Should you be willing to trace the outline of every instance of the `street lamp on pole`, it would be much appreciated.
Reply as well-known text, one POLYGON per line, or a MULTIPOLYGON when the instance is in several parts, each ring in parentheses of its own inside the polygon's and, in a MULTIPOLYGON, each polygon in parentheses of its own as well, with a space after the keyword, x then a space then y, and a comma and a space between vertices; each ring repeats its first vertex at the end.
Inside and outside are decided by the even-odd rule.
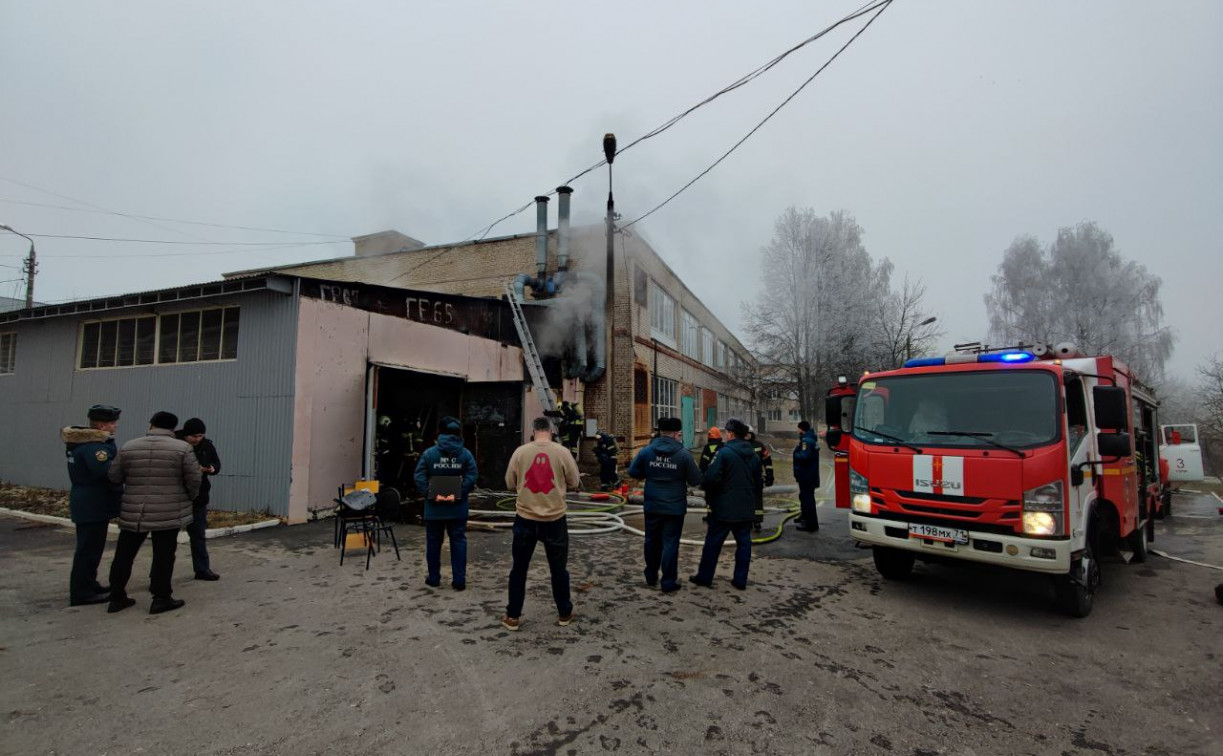
POLYGON ((606 355, 606 376, 604 386, 604 392, 607 398, 607 422, 609 428, 617 428, 615 410, 615 394, 614 390, 616 353, 615 325, 614 250, 615 212, 612 178, 612 168, 617 150, 617 141, 614 134, 608 133, 604 136, 602 145, 608 168, 608 184, 609 188, 607 202, 606 236, 605 301, 603 305, 605 309, 606 338, 609 340, 606 355))
POLYGON ((906 335, 905 354, 905 359, 906 361, 912 358, 911 349, 911 340, 913 331, 915 328, 922 327, 932 324, 937 321, 937 316, 932 316, 919 323, 909 329, 906 335))
POLYGON ((31 309, 33 305, 34 286, 35 274, 37 265, 36 258, 36 252, 34 240, 29 236, 14 229, 10 226, 5 224, 0 224, 0 230, 8 231, 24 238, 30 242, 30 248, 28 256, 24 261, 26 278, 26 298, 25 305, 26 309, 31 309))

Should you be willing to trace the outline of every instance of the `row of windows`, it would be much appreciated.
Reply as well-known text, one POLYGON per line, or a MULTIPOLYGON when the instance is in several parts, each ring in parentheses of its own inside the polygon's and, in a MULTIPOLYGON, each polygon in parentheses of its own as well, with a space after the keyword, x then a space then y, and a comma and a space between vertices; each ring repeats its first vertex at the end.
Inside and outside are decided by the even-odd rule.
MULTIPOLYGON (((650 408, 650 419, 651 427, 656 427, 661 417, 680 417, 680 389, 678 381, 654 375, 651 379, 652 393, 652 402, 650 408)), ((747 401, 722 394, 717 394, 716 421, 720 428, 729 418, 736 417, 749 423, 749 405, 747 401)), ((698 387, 693 391, 695 400, 694 412, 697 427, 703 430, 708 417, 705 411, 711 408, 702 406, 702 398, 706 393, 698 387)), ((638 393, 638 403, 644 403, 644 397, 638 393)), ((645 372, 640 370, 639 377, 644 378, 645 372)))
POLYGON ((653 396, 652 427, 657 427, 659 419, 665 417, 679 417, 679 394, 677 381, 660 377, 656 375, 653 378, 653 396))
POLYGON ((0 334, 0 375, 13 373, 15 368, 17 334, 14 332, 0 334))
POLYGON ((235 306, 160 315, 151 315, 85 323, 81 325, 78 367, 82 369, 125 367, 161 364, 173 364, 236 359, 240 318, 239 308, 235 306))
POLYGON ((716 339, 710 330, 700 325, 696 317, 683 308, 678 308, 676 300, 654 282, 650 280, 649 293, 649 307, 652 337, 674 348, 678 346, 682 354, 709 367, 723 370, 743 368, 745 360, 724 342, 716 339), (680 333, 676 334, 677 308, 679 312, 680 333))

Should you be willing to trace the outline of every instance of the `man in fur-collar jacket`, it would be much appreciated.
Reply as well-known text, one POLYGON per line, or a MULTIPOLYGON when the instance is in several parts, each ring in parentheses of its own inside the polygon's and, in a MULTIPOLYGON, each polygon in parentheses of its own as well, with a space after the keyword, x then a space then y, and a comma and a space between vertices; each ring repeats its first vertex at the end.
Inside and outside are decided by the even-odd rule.
POLYGON ((119 490, 108 480, 108 472, 117 451, 114 437, 121 410, 112 406, 97 404, 88 409, 89 427, 71 426, 61 429, 61 439, 65 445, 67 467, 71 484, 70 497, 70 515, 76 530, 76 545, 70 579, 70 606, 76 606, 105 603, 109 600, 109 588, 98 583, 97 570, 103 555, 109 523, 119 512, 119 490))
POLYGON ((124 483, 119 524, 120 534, 110 572, 111 594, 108 612, 117 612, 136 604, 125 592, 135 558, 144 540, 151 534, 153 553, 150 588, 153 598, 149 614, 156 614, 181 608, 185 602, 172 597, 171 581, 179 528, 192 523, 193 502, 198 495, 202 478, 201 469, 190 444, 173 436, 179 419, 170 412, 159 411, 153 415, 147 435, 128 441, 120 450, 108 474, 112 483, 124 483))

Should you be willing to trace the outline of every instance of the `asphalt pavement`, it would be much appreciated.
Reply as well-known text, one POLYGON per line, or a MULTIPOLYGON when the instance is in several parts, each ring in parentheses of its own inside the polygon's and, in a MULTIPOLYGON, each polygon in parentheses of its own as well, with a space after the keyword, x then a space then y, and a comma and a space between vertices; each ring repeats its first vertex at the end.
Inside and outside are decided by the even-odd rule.
MULTIPOLYGON (((180 612, 147 615, 148 547, 141 553, 130 590, 140 604, 113 616, 102 606, 68 608, 66 592, 73 540, 70 529, 0 517, 0 754, 562 754, 619 753, 984 755, 997 754, 1167 755, 1223 753, 1223 609, 1212 596, 1219 570, 1157 557, 1142 566, 1109 561, 1093 615, 1080 621, 1058 614, 1047 578, 997 570, 921 565, 904 584, 881 580, 865 554, 849 546, 843 513, 824 505, 819 535, 793 532, 756 549, 747 591, 729 586, 730 548, 726 549, 713 590, 690 586, 668 596, 643 585, 640 538, 622 533, 572 539, 570 563, 578 621, 556 627, 543 554, 534 560, 521 632, 502 629, 510 534, 472 532, 468 590, 424 586, 422 530, 400 525, 401 562, 387 548, 366 572, 361 558, 339 565, 329 522, 255 532, 210 542, 219 583, 193 582, 185 549, 180 547, 175 591, 188 602, 180 612)), ((1210 497, 1178 496, 1174 518, 1159 523, 1154 547, 1204 564, 1223 565, 1223 524, 1210 497)), ((697 547, 683 547, 681 575, 694 571, 697 547)), ((700 537, 700 517, 693 515, 685 535, 700 537)))

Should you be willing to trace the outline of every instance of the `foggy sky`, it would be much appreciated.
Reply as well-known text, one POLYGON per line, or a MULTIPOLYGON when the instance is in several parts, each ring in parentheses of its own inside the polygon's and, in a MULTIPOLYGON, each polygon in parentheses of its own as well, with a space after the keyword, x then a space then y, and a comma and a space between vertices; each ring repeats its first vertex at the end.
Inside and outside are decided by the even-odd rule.
MULTIPOLYGON (((614 131, 623 145, 862 3, 853 2, 689 2, 558 3, 159 3, 0 3, 0 175, 126 213, 354 236, 392 227, 431 244, 461 239, 600 159, 603 132, 614 131)), ((948 344, 986 337, 983 298, 1003 251, 1019 233, 1052 240, 1058 227, 1092 219, 1114 235, 1120 251, 1163 277, 1167 321, 1179 336, 1171 371, 1190 378, 1196 365, 1223 346, 1218 330, 1223 228, 1223 5, 1217 2, 898 0, 842 57, 740 150, 676 201, 637 227, 707 305, 739 333, 740 305, 763 286, 759 252, 787 205, 850 211, 864 228, 867 250, 926 282, 948 344)), ((616 205, 627 221, 648 210, 709 164, 809 75, 852 33, 852 29, 798 52, 765 77, 703 109, 667 133, 624 153, 616 162, 616 205)), ((212 280, 225 271, 351 254, 350 243, 272 250, 41 240, 37 298, 45 302, 212 280)), ((313 237, 158 223, 0 202, 0 221, 26 232, 179 240, 319 242, 313 237)), ((597 222, 607 197, 605 168, 574 183, 574 222, 597 222)), ((0 180, 0 199, 75 206, 72 202, 0 180)), ((27 245, 6 234, 0 240, 0 266, 18 266, 27 245)), ((531 231, 530 210, 494 230, 493 235, 531 231)), ((0 267, 0 282, 19 275, 13 267, 0 267)))

